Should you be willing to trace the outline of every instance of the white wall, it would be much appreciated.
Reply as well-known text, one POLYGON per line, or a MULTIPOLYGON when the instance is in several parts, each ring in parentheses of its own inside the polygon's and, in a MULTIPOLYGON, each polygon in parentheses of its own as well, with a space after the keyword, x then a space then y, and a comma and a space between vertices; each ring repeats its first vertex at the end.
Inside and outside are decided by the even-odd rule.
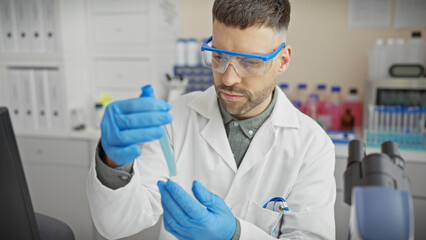
MULTIPOLYGON (((310 89, 315 88, 317 83, 324 83, 328 85, 342 85, 345 95, 350 87, 357 87, 362 95, 364 91, 364 83, 367 76, 368 56, 368 50, 372 48, 377 38, 401 38, 408 39, 411 35, 411 30, 396 30, 392 27, 385 29, 348 29, 347 24, 349 0, 297 0, 292 0, 291 4, 292 10, 287 43, 293 47, 293 54, 290 66, 287 72, 280 76, 279 81, 289 83, 291 92, 299 82, 307 82, 310 89)), ((211 35, 212 29, 212 21, 211 10, 214 0, 181 0, 180 28, 182 37, 190 37, 203 38, 211 35)), ((426 30, 422 28, 422 35, 425 39, 426 30)))

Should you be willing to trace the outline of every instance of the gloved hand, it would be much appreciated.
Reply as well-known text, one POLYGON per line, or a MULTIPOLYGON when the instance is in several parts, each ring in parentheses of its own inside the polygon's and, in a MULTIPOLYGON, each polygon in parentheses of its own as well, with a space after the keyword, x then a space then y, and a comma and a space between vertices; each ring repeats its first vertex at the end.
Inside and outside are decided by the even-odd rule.
POLYGON ((179 239, 200 239, 229 240, 234 236, 236 229, 236 220, 233 214, 226 204, 223 199, 207 190, 202 184, 197 181, 193 182, 192 190, 199 203, 187 193, 184 189, 174 182, 169 180, 168 182, 158 181, 158 185, 161 195, 161 201, 163 209, 163 218, 165 229, 174 235, 179 239))
POLYGON ((143 87, 143 92, 140 98, 130 99, 112 102, 106 108, 101 123, 101 143, 106 155, 120 166, 131 162, 140 155, 141 150, 138 144, 144 143, 161 137, 165 134, 165 130, 160 126, 171 123, 173 117, 167 112, 172 108, 166 101, 153 98, 153 91, 150 85, 143 87))

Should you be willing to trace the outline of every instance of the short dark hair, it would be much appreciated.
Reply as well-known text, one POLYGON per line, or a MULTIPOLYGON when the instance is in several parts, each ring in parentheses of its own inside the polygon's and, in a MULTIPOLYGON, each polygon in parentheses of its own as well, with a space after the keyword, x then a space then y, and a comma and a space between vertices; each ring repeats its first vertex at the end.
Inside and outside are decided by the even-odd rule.
POLYGON ((290 11, 291 9, 289 0, 215 0, 212 11, 213 17, 213 21, 217 20, 227 26, 238 27, 243 30, 249 27, 256 26, 260 27, 262 26, 271 27, 276 32, 288 29, 290 18, 290 11))

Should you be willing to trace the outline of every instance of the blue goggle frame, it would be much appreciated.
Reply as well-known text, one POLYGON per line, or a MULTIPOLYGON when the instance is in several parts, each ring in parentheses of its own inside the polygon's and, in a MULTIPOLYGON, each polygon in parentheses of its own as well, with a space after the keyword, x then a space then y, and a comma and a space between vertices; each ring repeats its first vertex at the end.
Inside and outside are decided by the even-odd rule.
POLYGON ((203 43, 201 47, 201 51, 208 51, 222 53, 232 56, 237 56, 253 58, 260 59, 264 61, 267 61, 273 58, 286 46, 285 42, 273 52, 265 54, 251 54, 236 52, 219 49, 208 46, 208 45, 212 40, 213 35, 212 37, 211 35, 210 37, 203 41, 203 43))

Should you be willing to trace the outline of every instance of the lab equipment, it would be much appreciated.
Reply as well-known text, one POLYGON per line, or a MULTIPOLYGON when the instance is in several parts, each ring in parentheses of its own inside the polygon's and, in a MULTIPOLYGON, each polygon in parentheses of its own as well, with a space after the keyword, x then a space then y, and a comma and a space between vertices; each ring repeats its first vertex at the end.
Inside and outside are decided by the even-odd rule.
POLYGON ((381 149, 382 153, 373 153, 366 156, 364 143, 359 140, 354 140, 349 143, 349 152, 347 168, 344 174, 344 201, 351 206, 350 215, 350 226, 349 239, 387 239, 394 240, 413 239, 414 229, 414 223, 413 206, 410 188, 409 178, 404 171, 404 159, 400 156, 398 145, 394 142, 388 141, 381 144, 381 149))
POLYGON ((172 117, 168 112, 171 107, 166 101, 153 98, 147 98, 136 98, 117 101, 110 103, 106 108, 101 123, 101 144, 107 156, 120 165, 124 165, 133 161, 140 155, 141 151, 139 144, 157 139, 164 135, 164 129, 161 128, 162 125, 168 124, 172 121, 172 117))
POLYGON ((375 45, 372 50, 369 51, 369 77, 377 80, 391 76, 404 77, 422 76, 419 70, 423 71, 426 64, 425 54, 426 48, 425 41, 422 39, 420 31, 414 31, 411 38, 406 41, 403 39, 395 39, 388 38, 385 46, 383 39, 377 39, 375 45))
POLYGON ((161 195, 161 202, 163 209, 163 218, 165 229, 180 239, 198 239, 201 235, 203 239, 232 239, 236 229, 236 220, 233 214, 223 199, 206 189, 202 184, 197 181, 193 181, 192 190, 196 200, 192 197, 179 185, 172 181, 163 182, 159 180, 158 185, 161 195))
POLYGON ((55 218, 34 212, 18 148, 8 109, 4 107, 0 107, 0 181, 6 183, 2 185, 2 196, 0 199, 0 222, 1 226, 0 231, 0 235, 2 239, 27 239, 31 240, 44 239, 54 236, 54 238, 59 240, 64 239, 74 239, 74 235, 72 229, 65 223, 55 218))
POLYGON ((2 237, 9 239, 40 239, 39 231, 37 225, 31 200, 26 181, 14 133, 7 108, 0 107, 0 168, 1 172, 0 177, 1 181, 5 183, 2 187, 2 196, 0 199, 0 209, 1 213, 0 217, 2 237))
POLYGON ((266 202, 263 206, 263 208, 271 210, 275 212, 279 213, 274 222, 271 230, 270 235, 274 237, 278 237, 279 229, 282 222, 283 218, 284 211, 289 211, 289 209, 287 203, 285 199, 281 197, 275 197, 266 202))
POLYGON ((263 205, 263 208, 267 208, 276 212, 289 211, 289 209, 287 203, 285 199, 281 197, 275 197, 271 199, 263 205))
POLYGON ((215 71, 220 73, 224 73, 227 69, 229 65, 232 65, 240 77, 246 77, 263 76, 270 68, 272 63, 271 59, 272 59, 285 47, 285 43, 281 44, 276 50, 270 53, 266 54, 251 54, 229 51, 215 48, 211 46, 212 42, 212 36, 203 42, 201 49, 203 56, 205 64, 210 67, 215 71), (211 65, 209 63, 211 58, 211 65))
POLYGON ((399 79, 367 80, 365 91, 365 106, 363 114, 364 116, 364 126, 367 146, 372 147, 379 147, 381 142, 391 140, 397 142, 401 149, 426 150, 426 126, 422 120, 423 112, 426 108, 426 81, 422 78, 412 79, 414 78, 402 78, 399 79))
MULTIPOLYGON (((171 152, 170 145, 166 135, 161 136, 159 139, 161 147, 163 153, 171 176, 176 176, 177 173, 176 168, 175 162, 173 156, 171 152)), ((140 97, 147 97, 154 98, 154 93, 153 88, 149 85, 148 85, 141 87, 142 93, 140 97)))

